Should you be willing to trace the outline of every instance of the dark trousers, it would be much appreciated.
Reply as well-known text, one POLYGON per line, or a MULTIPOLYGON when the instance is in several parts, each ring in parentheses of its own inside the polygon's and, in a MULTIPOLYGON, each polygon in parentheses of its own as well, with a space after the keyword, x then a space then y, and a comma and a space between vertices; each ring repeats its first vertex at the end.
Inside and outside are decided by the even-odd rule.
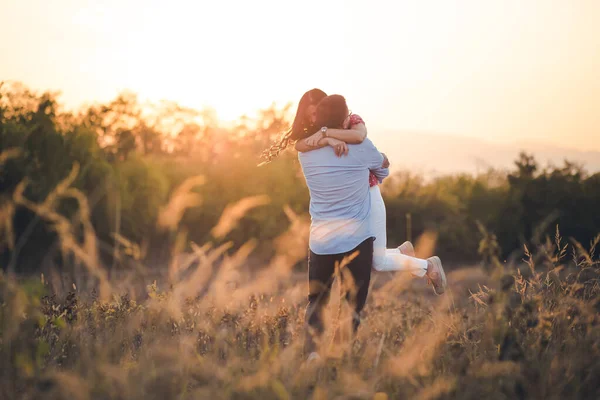
POLYGON ((360 323, 360 313, 365 305, 368 293, 371 273, 373 254, 373 237, 364 241, 354 249, 346 253, 330 255, 319 255, 309 251, 309 293, 305 319, 306 327, 306 335, 305 350, 307 354, 315 350, 315 344, 313 335, 320 336, 325 328, 322 317, 322 312, 329 300, 331 289, 336 273, 336 264, 340 265, 345 256, 349 256, 357 252, 356 256, 339 271, 339 275, 342 280, 342 285, 346 290, 346 299, 353 309, 353 329, 355 333, 360 323))

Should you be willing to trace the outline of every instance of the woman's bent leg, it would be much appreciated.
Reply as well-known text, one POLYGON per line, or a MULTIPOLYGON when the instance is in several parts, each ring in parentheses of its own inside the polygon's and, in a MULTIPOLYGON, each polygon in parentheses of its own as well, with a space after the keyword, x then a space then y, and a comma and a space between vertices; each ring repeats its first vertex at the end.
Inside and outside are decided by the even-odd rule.
POLYGON ((371 227, 376 240, 373 243, 373 268, 377 270, 385 263, 387 241, 386 222, 386 208, 378 185, 370 188, 370 198, 371 202, 370 219, 371 227))
POLYGON ((373 268, 378 271, 410 271, 414 276, 423 277, 427 270, 427 260, 420 259, 404 255, 397 249, 387 249, 386 214, 385 204, 378 185, 370 188, 371 208, 371 213, 370 218, 373 231, 375 235, 375 240, 373 243, 373 268))
POLYGON ((378 271, 406 271, 418 277, 422 277, 426 275, 428 264, 427 260, 417 258, 404 255, 395 249, 387 249, 383 257, 378 261, 378 265, 374 268, 378 271))

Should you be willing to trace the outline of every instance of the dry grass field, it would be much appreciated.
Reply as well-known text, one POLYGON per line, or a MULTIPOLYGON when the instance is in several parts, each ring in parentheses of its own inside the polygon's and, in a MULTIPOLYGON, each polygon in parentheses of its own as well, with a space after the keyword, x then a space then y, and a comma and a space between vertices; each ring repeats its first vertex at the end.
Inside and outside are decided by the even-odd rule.
MULTIPOLYGON (((383 399, 410 398, 429 399, 598 398, 600 394, 600 264, 595 252, 598 239, 586 248, 557 236, 526 252, 528 257, 516 266, 502 263, 491 253, 481 265, 449 271, 449 288, 443 296, 434 296, 426 283, 400 274, 375 274, 361 328, 353 339, 348 333, 348 307, 334 294, 327 314, 328 328, 320 345, 323 360, 307 364, 302 349, 306 281, 303 271, 292 268, 306 253, 307 220, 286 209, 291 228, 276 241, 277 253, 269 265, 249 270, 246 263, 256 243, 251 241, 234 252, 223 246, 190 244, 192 252, 175 258, 161 273, 150 274, 139 260, 136 244, 121 240, 121 257, 129 257, 131 268, 118 275, 108 275, 96 256, 94 233, 86 216, 86 199, 69 186, 69 177, 41 204, 30 203, 16 190, 13 203, 27 207, 55 225, 64 255, 72 257, 74 267, 70 274, 51 273, 27 279, 0 274, 0 399, 49 399, 383 399), (77 199, 81 211, 75 220, 64 220, 53 207, 62 195, 77 199)), ((184 184, 162 211, 159 221, 176 236, 178 218, 183 208, 194 205, 194 198, 184 184)), ((216 236, 225 234, 247 210, 264 202, 264 198, 249 198, 227 208, 214 232, 216 236)), ((493 236, 487 235, 482 241, 482 249, 494 249, 493 236)), ((180 254, 183 244, 175 239, 173 254, 180 254)), ((421 242, 417 251, 425 252, 433 244, 421 242)), ((341 294, 342 288, 335 286, 333 293, 341 294)))

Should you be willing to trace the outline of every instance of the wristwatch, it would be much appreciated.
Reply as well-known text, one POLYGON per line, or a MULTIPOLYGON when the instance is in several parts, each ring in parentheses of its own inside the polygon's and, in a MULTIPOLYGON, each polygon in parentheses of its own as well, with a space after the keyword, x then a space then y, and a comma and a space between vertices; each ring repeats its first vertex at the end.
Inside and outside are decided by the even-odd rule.
POLYGON ((327 132, 328 128, 325 126, 323 126, 320 131, 321 131, 321 132, 326 139, 327 136, 327 132))

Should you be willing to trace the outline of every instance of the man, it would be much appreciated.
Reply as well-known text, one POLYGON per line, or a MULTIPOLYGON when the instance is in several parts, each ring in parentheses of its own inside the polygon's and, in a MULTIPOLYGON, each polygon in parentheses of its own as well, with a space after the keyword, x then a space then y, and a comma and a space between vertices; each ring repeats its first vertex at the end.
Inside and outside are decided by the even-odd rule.
POLYGON ((356 255, 345 266, 352 276, 353 290, 348 292, 347 297, 354 309, 352 330, 356 331, 360 323, 360 314, 366 302, 373 259, 373 242, 374 236, 369 219, 371 206, 369 191, 369 171, 373 172, 380 181, 389 175, 389 169, 383 168, 384 158, 369 139, 365 139, 361 144, 348 145, 349 150, 347 156, 341 157, 336 156, 333 147, 325 147, 304 153, 299 153, 299 158, 310 193, 310 213, 312 219, 309 244, 309 302, 306 313, 307 335, 305 350, 309 354, 309 360, 317 357, 313 333, 319 336, 323 331, 322 311, 328 301, 335 271, 335 265, 350 255, 356 255))

